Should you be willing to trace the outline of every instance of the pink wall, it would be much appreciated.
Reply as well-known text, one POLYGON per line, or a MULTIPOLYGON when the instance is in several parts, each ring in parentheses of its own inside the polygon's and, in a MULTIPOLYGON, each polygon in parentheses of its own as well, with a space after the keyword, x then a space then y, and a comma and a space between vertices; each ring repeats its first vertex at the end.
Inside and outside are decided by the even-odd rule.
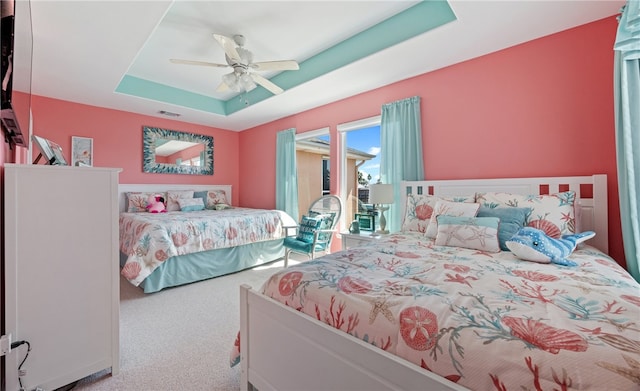
POLYGON ((153 117, 48 98, 40 96, 33 96, 32 104, 33 120, 33 133, 58 143, 63 149, 65 157, 70 161, 71 145, 71 136, 93 137, 94 166, 123 168, 119 177, 121 183, 169 183, 192 184, 232 184, 233 204, 238 204, 240 191, 239 178, 239 134, 235 132, 172 120, 153 117), (142 172, 142 126, 147 126, 214 136, 214 175, 159 174, 142 172))
MULTIPOLYGON (((593 173, 608 174, 610 254, 624 265, 618 202, 613 105, 613 46, 617 25, 615 17, 605 19, 422 75, 254 128, 240 133, 240 148, 243 158, 240 162, 240 203, 257 207, 273 207, 275 203, 274 175, 264 175, 275 170, 275 141, 277 131, 294 127, 300 132, 329 126, 333 138, 338 124, 378 115, 382 104, 417 95, 421 96, 425 178, 436 179, 589 175, 593 173)), ((331 167, 337 167, 336 146, 331 149, 331 167)))
MULTIPOLYGON (((171 183, 232 184, 234 191, 233 204, 251 207, 270 208, 275 207, 275 145, 277 131, 294 127, 300 132, 329 126, 333 137, 338 124, 378 115, 383 104, 415 95, 421 96, 426 179, 442 179, 609 174, 609 208, 610 254, 624 265, 618 204, 613 107, 613 44, 617 26, 615 16, 482 57, 422 75, 238 133, 167 119, 163 119, 35 96, 32 105, 34 133, 59 143, 69 158, 72 136, 94 137, 94 166, 123 167, 120 183, 171 183), (147 174, 142 172, 142 125, 210 135, 214 137, 214 176, 197 176, 170 174, 147 174)), ((331 166, 338 167, 336 144, 331 147, 331 166)))

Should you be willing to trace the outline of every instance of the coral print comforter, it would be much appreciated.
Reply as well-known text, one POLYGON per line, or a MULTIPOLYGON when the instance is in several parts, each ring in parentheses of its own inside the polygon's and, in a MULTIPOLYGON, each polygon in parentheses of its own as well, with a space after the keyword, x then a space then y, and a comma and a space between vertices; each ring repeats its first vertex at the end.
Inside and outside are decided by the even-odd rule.
POLYGON ((252 243, 283 238, 284 234, 279 211, 235 207, 231 209, 219 210, 207 210, 186 212, 152 213, 121 213, 119 218, 120 234, 120 251, 129 257, 120 272, 136 287, 157 267, 170 257, 204 251, 237 246, 252 243))
MULTIPOLYGON (((367 246, 332 254, 282 270, 270 278, 261 289, 264 294, 364 341, 390 352, 472 390, 640 390, 640 285, 612 259, 592 247, 583 246, 569 257, 579 265, 570 267, 521 261, 508 252, 490 253, 457 247, 435 246, 434 241, 421 234, 392 234, 367 246)), ((238 349, 241 342, 237 340, 231 356, 232 366, 239 361, 238 349)))

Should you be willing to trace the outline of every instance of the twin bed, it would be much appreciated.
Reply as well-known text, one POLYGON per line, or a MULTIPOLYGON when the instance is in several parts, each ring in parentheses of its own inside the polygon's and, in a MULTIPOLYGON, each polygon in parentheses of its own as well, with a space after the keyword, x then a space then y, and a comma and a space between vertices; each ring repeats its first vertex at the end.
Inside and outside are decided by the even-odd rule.
POLYGON ((139 286, 148 294, 170 287, 182 285, 239 271, 276 260, 284 256, 283 242, 287 225, 294 225, 289 216, 279 211, 235 207, 230 205, 232 197, 231 186, 225 185, 124 185, 119 186, 120 198, 120 254, 121 274, 134 285, 139 286), (162 195, 167 205, 167 213, 150 213, 145 210, 148 195, 162 195))
POLYGON ((277 390, 562 390, 577 389, 638 390, 640 386, 640 285, 607 254, 607 184, 605 175, 577 177, 403 182, 405 217, 401 231, 364 245, 291 266, 272 275, 258 291, 244 285, 240 289, 240 331, 231 354, 232 365, 240 364, 242 389, 277 390), (521 261, 510 252, 500 250, 499 230, 509 226, 503 212, 526 211, 520 225, 536 226, 552 236, 593 230, 597 236, 578 246, 569 257, 577 267, 521 261), (429 224, 438 211, 454 211, 463 204, 478 204, 473 217, 453 222, 434 217, 438 225, 429 224), (482 235, 468 234, 485 220, 477 217, 482 210, 483 218, 499 211, 503 217, 497 230, 484 230, 482 235))

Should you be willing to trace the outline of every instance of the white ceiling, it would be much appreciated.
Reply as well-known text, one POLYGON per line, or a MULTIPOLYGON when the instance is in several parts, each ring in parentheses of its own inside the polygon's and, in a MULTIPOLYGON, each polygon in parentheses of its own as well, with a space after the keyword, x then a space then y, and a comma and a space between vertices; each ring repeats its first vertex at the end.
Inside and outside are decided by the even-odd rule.
MULTIPOLYGON (((218 33, 225 35, 242 34, 247 40, 245 47, 253 52, 255 61, 291 59, 301 63, 340 42, 414 5, 415 1, 141 1, 82 1, 30 0, 33 34, 32 94, 164 118, 158 111, 163 110, 182 114, 177 120, 236 131, 240 131, 360 93, 550 34, 617 14, 625 0, 518 1, 489 1, 481 0, 449 1, 456 20, 286 90, 282 94, 257 101, 230 115, 223 115, 115 92, 125 74, 223 101, 240 98, 214 92, 223 76, 231 70, 168 63, 170 57, 224 63, 224 53, 211 34, 218 33)), ((19 0, 16 10, 16 49, 14 89, 24 91, 23 87, 28 84, 19 71, 26 60, 18 46, 24 45, 19 35, 28 27, 20 16, 27 0, 19 0)))

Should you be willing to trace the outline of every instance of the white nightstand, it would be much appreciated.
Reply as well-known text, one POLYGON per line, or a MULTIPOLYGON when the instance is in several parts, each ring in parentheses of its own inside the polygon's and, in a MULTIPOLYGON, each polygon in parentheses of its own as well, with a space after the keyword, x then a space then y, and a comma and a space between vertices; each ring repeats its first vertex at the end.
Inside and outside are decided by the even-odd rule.
POLYGON ((345 250, 352 247, 359 246, 371 241, 377 240, 386 235, 380 235, 372 236, 370 231, 361 231, 361 234, 354 234, 347 232, 341 233, 342 237, 342 249, 345 250))

